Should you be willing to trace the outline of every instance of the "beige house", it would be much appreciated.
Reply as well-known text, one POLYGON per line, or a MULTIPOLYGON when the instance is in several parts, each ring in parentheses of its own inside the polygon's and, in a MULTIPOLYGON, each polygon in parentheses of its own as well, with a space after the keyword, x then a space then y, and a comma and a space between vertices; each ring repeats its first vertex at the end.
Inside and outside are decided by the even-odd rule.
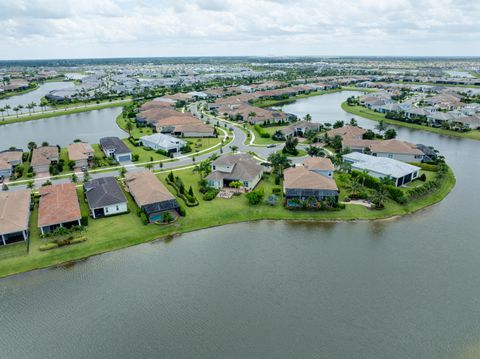
POLYGON ((28 239, 29 231, 30 206, 31 202, 31 192, 28 190, 18 190, 16 191, 4 191, 0 192, 0 245, 4 245, 28 239))
POLYGON ((68 151, 68 159, 75 162, 75 168, 88 167, 89 162, 94 156, 94 151, 91 145, 87 143, 81 142, 77 142, 79 143, 74 143, 69 145, 67 149, 68 151))
POLYGON ((231 182, 241 182, 243 188, 250 190, 254 188, 262 178, 263 168, 253 157, 247 154, 225 154, 212 162, 212 172, 205 178, 211 187, 217 188, 230 187, 231 182))
POLYGON ((50 165, 59 162, 59 150, 57 146, 44 146, 34 149, 33 148, 31 163, 31 165, 35 173, 40 173, 49 172, 50 165))

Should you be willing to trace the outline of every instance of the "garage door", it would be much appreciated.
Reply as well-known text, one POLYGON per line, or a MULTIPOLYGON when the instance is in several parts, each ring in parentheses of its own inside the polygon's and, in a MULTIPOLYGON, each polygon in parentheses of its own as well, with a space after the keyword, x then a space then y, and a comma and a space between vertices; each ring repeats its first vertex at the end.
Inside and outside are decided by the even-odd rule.
POLYGON ((129 155, 125 155, 123 156, 119 156, 118 159, 119 162, 128 161, 130 161, 130 157, 129 155))

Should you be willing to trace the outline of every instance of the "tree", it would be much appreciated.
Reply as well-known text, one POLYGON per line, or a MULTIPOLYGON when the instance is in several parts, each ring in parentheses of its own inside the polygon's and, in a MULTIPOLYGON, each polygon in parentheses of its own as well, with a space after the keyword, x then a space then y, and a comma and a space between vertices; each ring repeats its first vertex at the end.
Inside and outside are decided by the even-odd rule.
POLYGON ((133 125, 131 121, 129 120, 127 120, 125 127, 130 137, 131 135, 131 130, 133 129, 133 125))
POLYGON ((351 118, 350 121, 350 125, 353 126, 357 127, 358 125, 358 123, 355 118, 351 118))
POLYGON ((334 129, 343 127, 344 125, 344 121, 339 120, 337 121, 333 124, 333 127, 334 129))
POLYGON ((162 219, 164 223, 168 223, 172 222, 174 218, 173 217, 171 213, 167 211, 162 214, 162 219))
POLYGON ((296 148, 296 147, 298 143, 298 139, 294 137, 288 137, 285 143, 285 145, 282 151, 285 154, 289 154, 294 156, 298 155, 298 151, 296 148))
POLYGON ((71 177, 71 179, 72 183, 76 183, 78 182, 78 178, 76 174, 74 172, 71 177))
POLYGON ((374 193, 372 197, 372 203, 374 203, 377 209, 378 208, 383 208, 388 195, 388 193, 384 186, 380 186, 374 193))
POLYGON ((386 124, 384 120, 380 120, 378 124, 375 127, 378 131, 382 133, 383 132, 384 132, 388 129, 388 125, 386 124))
POLYGON ((122 167, 119 172, 121 177, 124 178, 127 171, 124 167, 122 167))
POLYGON ((270 163, 272 167, 274 172, 279 176, 283 175, 283 170, 291 166, 291 162, 285 154, 277 152, 278 153, 273 153, 268 156, 268 160, 270 163))
POLYGON ((324 154, 322 149, 320 147, 316 146, 313 146, 311 145, 306 148, 306 151, 310 156, 315 157, 319 157, 323 154, 324 154))
POLYGON ((233 146, 229 146, 232 152, 234 153, 238 150, 238 146, 232 145, 233 146))
POLYGON ((391 139, 395 139, 397 135, 396 129, 390 128, 386 130, 384 134, 384 139, 386 140, 391 139))
POLYGON ((307 113, 304 117, 304 121, 310 122, 312 121, 312 117, 311 115, 307 113))
POLYGON ((372 140, 375 139, 376 135, 375 134, 372 130, 368 129, 362 136, 362 139, 368 140, 372 140))
POLYGON ((237 189, 243 186, 243 183, 240 181, 233 181, 231 182, 230 182, 229 186, 232 188, 237 188, 237 189))
POLYGON ((149 170, 152 170, 153 166, 153 164, 152 163, 148 163, 144 166, 149 170))
POLYGON ((34 181, 29 181, 27 184, 27 188, 32 189, 34 188, 34 181))
POLYGON ((350 179, 350 183, 348 184, 348 188, 351 193, 351 197, 353 198, 357 198, 360 191, 361 191, 362 187, 362 186, 359 181, 358 177, 353 177, 350 179))

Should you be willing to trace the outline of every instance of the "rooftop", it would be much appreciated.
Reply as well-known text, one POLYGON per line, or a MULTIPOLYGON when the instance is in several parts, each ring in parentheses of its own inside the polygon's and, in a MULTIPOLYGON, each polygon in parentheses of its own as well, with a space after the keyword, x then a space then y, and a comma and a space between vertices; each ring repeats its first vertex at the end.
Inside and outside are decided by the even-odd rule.
POLYGON ((16 191, 4 191, 0 192, 0 234, 5 234, 14 233, 26 230, 28 230, 29 226, 30 205, 31 199, 31 192, 28 190, 18 190, 16 191))
POLYGON ((116 204, 121 203, 127 202, 124 194, 118 183, 114 177, 101 177, 103 178, 94 179, 84 184, 85 193, 87 198, 88 203, 90 208, 99 208, 116 204))
POLYGON ((174 200, 175 198, 153 173, 149 171, 141 171, 139 172, 128 172, 125 176, 125 182, 130 192, 139 206, 143 206, 154 203, 165 201, 174 200))
POLYGON ((39 190, 40 200, 38 218, 38 226, 41 227, 62 223, 70 222, 81 219, 81 214, 75 185, 72 183, 61 183, 63 184, 58 184, 41 187, 39 190))

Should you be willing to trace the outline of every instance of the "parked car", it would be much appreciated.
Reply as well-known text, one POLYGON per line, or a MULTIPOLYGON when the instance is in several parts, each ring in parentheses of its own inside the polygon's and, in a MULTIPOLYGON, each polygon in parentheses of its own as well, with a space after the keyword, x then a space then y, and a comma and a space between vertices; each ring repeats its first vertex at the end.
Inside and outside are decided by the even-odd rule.
POLYGON ((267 145, 267 148, 273 148, 277 146, 276 144, 271 144, 267 145))

